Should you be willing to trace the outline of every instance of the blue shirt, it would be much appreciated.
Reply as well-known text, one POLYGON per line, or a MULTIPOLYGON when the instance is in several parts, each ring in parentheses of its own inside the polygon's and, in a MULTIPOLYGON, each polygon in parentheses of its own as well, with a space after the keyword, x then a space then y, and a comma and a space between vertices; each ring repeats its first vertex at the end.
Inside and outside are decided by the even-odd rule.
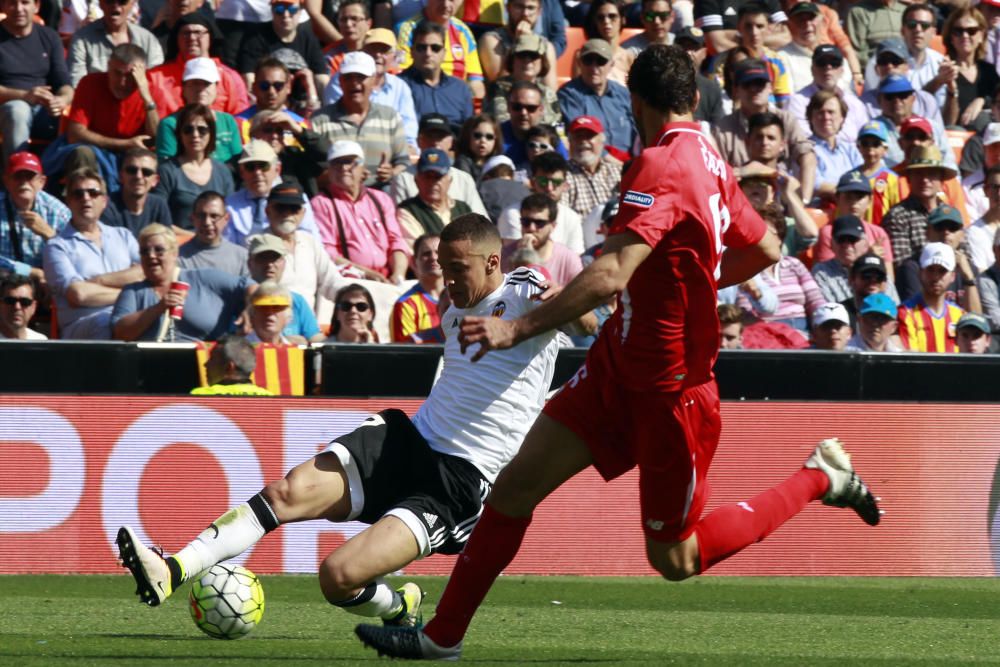
POLYGON ((585 115, 593 116, 601 120, 604 127, 607 143, 627 153, 631 153, 637 137, 632 111, 630 94, 624 86, 614 81, 608 81, 604 95, 599 95, 577 77, 562 86, 557 93, 561 111, 567 127, 575 118, 585 115))
MULTIPOLYGON (((414 101, 410 88, 400 77, 386 73, 383 86, 373 89, 370 98, 371 104, 380 104, 396 111, 401 118, 407 143, 412 146, 417 146, 416 140, 418 132, 418 117, 415 110, 414 101)), ((342 96, 342 90, 340 84, 340 75, 338 71, 332 76, 323 93, 323 99, 324 105, 335 104, 342 96)))
POLYGON ((281 333, 285 336, 289 336, 296 335, 304 337, 308 340, 320 332, 316 317, 305 298, 296 292, 292 291, 292 318, 286 327, 281 333))
MULTIPOLYGON (((30 268, 42 268, 42 255, 45 239, 25 227, 20 221, 20 217, 16 212, 6 192, 0 192, 0 269, 26 276, 30 274, 30 268), (10 220, 12 213, 15 217, 15 225, 20 253, 19 259, 13 243, 10 220)), ((44 220, 57 234, 65 228, 71 217, 70 211, 60 200, 40 190, 36 195, 32 210, 40 215, 44 220)))
POLYGON ((100 313, 111 313, 111 306, 87 307, 72 308, 66 299, 66 291, 72 283, 89 280, 103 274, 124 270, 139 262, 139 250, 137 240, 127 228, 113 227, 98 222, 101 233, 101 247, 97 246, 78 232, 74 225, 66 225, 60 233, 46 244, 43 253, 43 263, 47 282, 50 284, 58 311, 58 317, 65 338, 73 337, 71 325, 80 319, 100 313))
MULTIPOLYGON (((516 170, 526 170, 530 168, 525 142, 515 136, 511 122, 508 120, 501 124, 501 130, 503 138, 504 148, 504 154, 508 156, 513 162, 516 170)), ((568 159, 568 153, 561 140, 555 148, 559 154, 568 159)))
MULTIPOLYGON (((173 322, 173 340, 185 341, 216 340, 231 329, 236 318, 245 308, 246 287, 252 282, 247 277, 241 278, 213 268, 199 269, 180 269, 179 280, 188 283, 190 287, 184 305, 183 317, 173 322)), ((126 285, 122 290, 112 310, 111 319, 112 329, 123 316, 155 306, 161 299, 147 280, 126 285)), ((156 340, 160 327, 160 319, 155 324, 146 329, 137 340, 156 340)), ((165 312, 160 318, 170 316, 165 312)))
POLYGON ((837 138, 836 147, 832 148, 827 141, 813 134, 809 139, 815 143, 815 153, 817 161, 816 178, 816 185, 830 183, 836 186, 841 176, 863 163, 863 159, 854 144, 837 138))
MULTIPOLYGON (((264 209, 266 205, 266 197, 256 199, 251 196, 246 189, 241 189, 226 197, 225 202, 230 217, 229 224, 224 228, 223 237, 227 240, 240 246, 246 247, 248 237, 257 234, 268 232, 270 228, 264 209)), ((320 241, 319 233, 310 203, 307 197, 303 194, 303 204, 305 208, 305 213, 298 229, 309 233, 320 241)), ((274 185, 280 183, 278 179, 274 185)))
POLYGON ((410 88, 416 113, 419 118, 432 112, 444 115, 453 126, 457 127, 474 114, 471 91, 465 82, 455 77, 442 73, 438 86, 432 86, 426 83, 424 77, 413 66, 400 74, 400 79, 410 88))

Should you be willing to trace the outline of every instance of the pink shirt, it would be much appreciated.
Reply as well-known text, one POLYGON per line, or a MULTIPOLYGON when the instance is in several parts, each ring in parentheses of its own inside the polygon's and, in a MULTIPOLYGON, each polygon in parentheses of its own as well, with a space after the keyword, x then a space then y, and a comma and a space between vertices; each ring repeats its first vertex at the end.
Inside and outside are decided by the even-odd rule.
MULTIPOLYGON (((891 241, 886 231, 881 227, 867 222, 863 222, 866 237, 870 247, 878 246, 883 248, 884 253, 882 257, 888 267, 893 265, 893 257, 891 241)), ((832 224, 826 224, 820 228, 817 242, 813 250, 814 262, 817 263, 832 259, 834 255, 831 244, 832 224)))
POLYGON ((354 263, 388 275, 388 264, 391 253, 397 250, 409 255, 409 247, 404 239, 397 219, 395 206, 389 196, 380 191, 364 188, 356 201, 351 201, 345 192, 331 188, 328 193, 320 194, 311 200, 313 210, 322 243, 331 258, 343 257, 354 263), (347 248, 345 254, 340 232, 342 227, 347 248))
MULTIPOLYGON (((547 272, 552 281, 559 286, 564 286, 572 280, 583 268, 581 258, 568 247, 558 242, 553 241, 552 253, 549 260, 540 264, 547 272)), ((519 239, 505 244, 502 251, 504 272, 511 272, 514 268, 510 262, 510 258, 518 249, 519 239)))

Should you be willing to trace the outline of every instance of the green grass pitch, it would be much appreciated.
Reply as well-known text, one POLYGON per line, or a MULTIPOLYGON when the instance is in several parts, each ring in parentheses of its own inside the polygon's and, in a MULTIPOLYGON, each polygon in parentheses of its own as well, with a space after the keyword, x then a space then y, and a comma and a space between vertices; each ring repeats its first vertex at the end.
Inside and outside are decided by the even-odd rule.
MULTIPOLYGON (((463 661, 478 665, 923 665, 1000 664, 1000 579, 855 578, 749 578, 701 577, 678 585, 651 578, 502 577, 492 591, 467 637, 463 661)), ((127 576, 0 576, 0 665, 57 665, 61 667, 84 665, 349 665, 376 661, 375 652, 363 648, 351 631, 360 619, 331 607, 322 599, 314 576, 263 576, 267 607, 261 625, 246 639, 219 642, 201 634, 190 620, 186 603, 187 585, 161 608, 146 608, 132 595, 133 581, 127 576)), ((427 609, 430 614, 445 582, 443 578, 416 578, 428 592, 427 609)))

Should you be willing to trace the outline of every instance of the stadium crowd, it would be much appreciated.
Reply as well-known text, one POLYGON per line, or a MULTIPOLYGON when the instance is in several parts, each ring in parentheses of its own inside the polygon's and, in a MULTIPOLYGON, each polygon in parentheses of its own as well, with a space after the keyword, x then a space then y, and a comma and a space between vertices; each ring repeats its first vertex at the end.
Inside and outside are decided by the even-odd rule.
POLYGON ((0 123, 3 191, 0 200, 0 337, 210 342, 234 330, 266 343, 441 343, 440 314, 448 303, 436 250, 441 229, 463 213, 486 214, 503 236, 503 269, 535 266, 554 284, 565 285, 597 255, 620 196, 621 175, 641 149, 625 82, 632 60, 651 43, 677 44, 698 66, 700 140, 726 158, 749 201, 783 241, 784 258, 749 281, 719 292, 722 347, 983 353, 997 350, 1000 311, 1000 0, 916 2, 865 0, 827 4, 793 0, 508 0, 61 0, 0 0, 0 123))

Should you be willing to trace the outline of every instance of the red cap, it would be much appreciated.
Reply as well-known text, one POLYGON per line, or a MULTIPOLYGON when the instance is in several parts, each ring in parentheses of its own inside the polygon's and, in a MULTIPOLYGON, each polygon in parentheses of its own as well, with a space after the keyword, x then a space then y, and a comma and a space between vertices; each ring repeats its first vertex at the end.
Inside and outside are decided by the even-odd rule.
POLYGON ((998 8, 1000 8, 1000 0, 980 0, 980 4, 983 4, 998 8))
POLYGON ((8 161, 7 174, 13 174, 19 171, 30 171, 39 174, 44 173, 40 160, 35 154, 27 151, 20 151, 11 155, 8 161))
POLYGON ((602 123, 597 117, 585 115, 578 117, 572 121, 569 127, 569 132, 572 133, 579 129, 586 129, 596 133, 604 133, 604 128, 602 123))
POLYGON ((925 118, 918 116, 911 116, 900 125, 900 134, 905 135, 908 131, 916 129, 924 132, 929 137, 933 137, 934 135, 930 122, 925 118))

